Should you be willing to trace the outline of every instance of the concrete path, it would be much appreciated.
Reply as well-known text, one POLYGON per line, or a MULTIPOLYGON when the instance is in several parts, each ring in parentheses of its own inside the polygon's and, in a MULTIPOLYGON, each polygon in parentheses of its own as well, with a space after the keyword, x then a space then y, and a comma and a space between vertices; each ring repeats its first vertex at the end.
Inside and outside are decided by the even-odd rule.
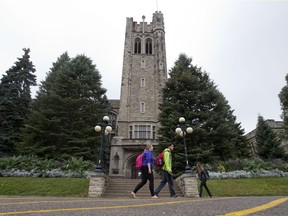
POLYGON ((99 198, 95 199, 89 198, 75 198, 35 197, 22 197, 0 196, 0 215, 39 216, 37 215, 53 216, 57 215, 66 216, 77 216, 81 215, 90 216, 94 215, 101 216, 137 216, 141 215, 158 216, 182 216, 186 215, 193 216, 215 216, 249 215, 266 216, 287 215, 288 205, 288 197, 238 197, 192 198, 172 198, 146 199, 142 198, 134 199, 127 197, 117 199, 99 198))

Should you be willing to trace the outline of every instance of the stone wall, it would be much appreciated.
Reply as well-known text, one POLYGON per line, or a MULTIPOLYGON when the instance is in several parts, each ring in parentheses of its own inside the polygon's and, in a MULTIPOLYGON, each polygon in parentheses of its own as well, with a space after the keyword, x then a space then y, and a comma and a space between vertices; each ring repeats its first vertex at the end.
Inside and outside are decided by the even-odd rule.
POLYGON ((196 178, 195 174, 194 174, 188 173, 190 174, 184 174, 179 177, 175 180, 178 185, 180 188, 185 197, 198 197, 199 195, 197 182, 197 178, 196 178))
POLYGON ((109 180, 109 177, 103 173, 101 173, 93 172, 90 177, 89 186, 89 188, 88 197, 92 198, 96 198, 101 197, 104 193, 108 184, 109 180))

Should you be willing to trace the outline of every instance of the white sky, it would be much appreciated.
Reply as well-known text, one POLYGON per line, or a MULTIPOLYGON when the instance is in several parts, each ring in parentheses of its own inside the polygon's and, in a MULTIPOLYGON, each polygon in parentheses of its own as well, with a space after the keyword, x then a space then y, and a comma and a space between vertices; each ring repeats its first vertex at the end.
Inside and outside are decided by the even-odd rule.
MULTIPOLYGON (((31 48, 31 59, 37 70, 36 74, 38 83, 46 78, 46 74, 60 55, 67 51, 70 57, 74 57, 78 54, 84 54, 93 60, 102 76, 103 85, 107 90, 108 99, 120 99, 120 91, 126 22, 126 17, 133 17, 134 21, 141 22, 144 14, 147 22, 151 22, 153 13, 157 10, 162 11, 164 17, 166 36, 166 49, 168 69, 173 66, 180 53, 184 53, 193 58, 193 63, 202 68, 207 72, 226 98, 246 133, 255 128, 257 121, 258 113, 266 119, 280 120, 281 110, 278 95, 285 83, 285 76, 288 72, 288 1, 277 1, 193 0, 61 0, 0 0, 0 77, 6 72, 23 53, 22 48, 31 48)), ((33 88, 33 96, 38 89, 33 88)))

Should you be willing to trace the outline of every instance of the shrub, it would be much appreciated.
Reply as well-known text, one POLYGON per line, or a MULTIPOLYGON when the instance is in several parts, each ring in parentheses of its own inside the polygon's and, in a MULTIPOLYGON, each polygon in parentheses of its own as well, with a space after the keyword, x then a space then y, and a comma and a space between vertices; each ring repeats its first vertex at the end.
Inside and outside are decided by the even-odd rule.
POLYGON ((224 166, 225 165, 219 164, 217 168, 218 172, 223 173, 221 172, 226 172, 226 170, 224 166))
POLYGON ((237 159, 235 160, 230 160, 223 162, 223 166, 225 167, 226 172, 237 170, 243 170, 244 166, 243 160, 241 159, 242 160, 238 159, 237 159))
POLYGON ((6 157, 0 159, 0 176, 20 176, 43 177, 86 177, 90 174, 88 172, 93 170, 95 166, 91 161, 84 161, 83 158, 78 158, 72 157, 65 161, 57 161, 50 159, 40 159, 34 156, 15 156, 13 157, 6 157))
POLYGON ((270 161, 266 160, 266 161, 259 158, 255 158, 253 159, 241 159, 222 161, 214 161, 216 162, 210 164, 206 164, 206 168, 211 171, 218 172, 229 172, 237 170, 252 171, 256 171, 261 169, 266 170, 272 170, 277 169, 285 172, 288 171, 288 163, 280 159, 274 159, 270 161))

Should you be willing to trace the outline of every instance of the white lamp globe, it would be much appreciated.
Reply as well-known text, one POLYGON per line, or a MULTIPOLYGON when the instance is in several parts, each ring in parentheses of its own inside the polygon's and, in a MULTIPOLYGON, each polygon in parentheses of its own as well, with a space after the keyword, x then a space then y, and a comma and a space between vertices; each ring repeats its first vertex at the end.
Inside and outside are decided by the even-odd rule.
POLYGON ((101 130, 101 128, 98 124, 96 127, 95 125, 95 130, 96 132, 100 132, 101 130))
POLYGON ((180 123, 184 123, 185 122, 185 118, 184 117, 180 117, 179 120, 180 123))
POLYGON ((103 118, 103 122, 104 121, 108 122, 109 121, 109 117, 108 116, 104 116, 103 118))
POLYGON ((105 132, 106 137, 109 133, 106 129, 105 132))
POLYGON ((112 131, 112 127, 111 126, 107 126, 105 130, 106 131, 109 133, 113 132, 112 131))
POLYGON ((193 132, 193 131, 192 127, 188 127, 186 130, 187 134, 188 132, 189 134, 193 132))
POLYGON ((181 127, 180 129, 179 127, 175 129, 175 131, 178 135, 182 132, 181 127))
POLYGON ((185 133, 184 134, 182 130, 180 134, 181 138, 182 137, 186 134, 185 133))

